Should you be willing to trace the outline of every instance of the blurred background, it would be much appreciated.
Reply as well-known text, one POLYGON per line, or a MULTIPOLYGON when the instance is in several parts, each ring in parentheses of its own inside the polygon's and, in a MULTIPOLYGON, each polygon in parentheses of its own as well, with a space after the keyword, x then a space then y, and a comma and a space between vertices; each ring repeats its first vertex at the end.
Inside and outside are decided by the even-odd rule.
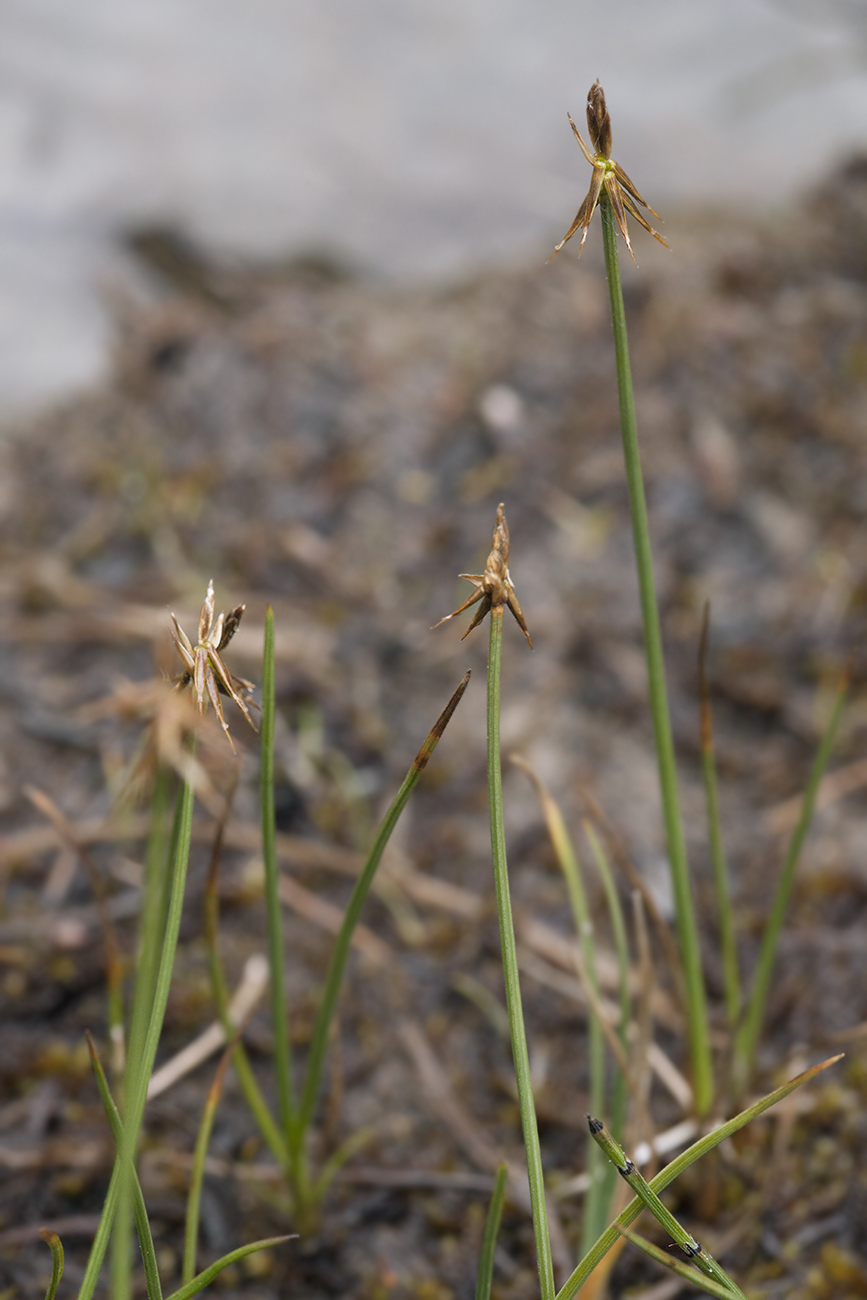
POLYGON ((470 268, 542 254, 564 232, 586 188, 586 168, 566 122, 567 109, 581 123, 588 85, 599 76, 614 107, 614 150, 663 216, 688 204, 779 204, 839 161, 867 132, 867 10, 862 0, 621 0, 593 4, 561 0, 246 0, 5 0, 0 18, 0 417, 19 413, 99 378, 105 367, 110 326, 105 303, 117 286, 140 287, 123 235, 154 222, 172 227, 218 253, 268 261, 303 252, 327 253, 368 274, 402 281, 460 276, 470 268))

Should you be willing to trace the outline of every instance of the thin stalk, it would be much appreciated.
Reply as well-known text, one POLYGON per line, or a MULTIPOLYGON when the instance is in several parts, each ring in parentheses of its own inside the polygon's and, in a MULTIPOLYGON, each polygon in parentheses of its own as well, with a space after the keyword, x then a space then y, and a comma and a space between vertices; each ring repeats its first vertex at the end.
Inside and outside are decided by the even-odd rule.
MULTIPOLYGON (((124 1075, 120 1098, 122 1107, 128 1093, 129 1083, 140 1071, 148 1025, 152 1016, 154 994, 163 946, 170 868, 177 845, 181 805, 178 800, 170 839, 167 845, 166 823, 172 772, 161 766, 157 770, 150 810, 150 831, 145 862, 144 888, 136 957, 136 972, 124 1075)), ((131 1258, 132 1226, 129 1182, 120 1181, 119 1198, 111 1243, 110 1267, 113 1300, 127 1300, 131 1293, 131 1258)))
MULTIPOLYGON (((584 885, 580 861, 558 805, 533 769, 523 759, 513 758, 513 762, 528 774, 537 791, 548 831, 566 886, 586 976, 598 1001, 600 989, 596 960, 594 927, 584 885)), ((596 1144, 589 1140, 587 1164, 589 1187, 585 1200, 582 1227, 582 1253, 588 1249, 601 1233, 607 1220, 613 1183, 609 1165, 596 1144)), ((591 1003, 588 1016, 590 1103, 594 1113, 608 1113, 605 1098, 605 1038, 602 1020, 591 1003)))
POLYGON ((262 682, 260 792, 271 997, 271 1010, 280 1123, 289 1155, 289 1174, 296 1200, 302 1198, 306 1177, 301 1168, 302 1157, 294 1150, 293 1137, 296 1127, 297 1108, 292 1080, 291 1057, 286 995, 282 908, 278 891, 279 874, 276 850, 276 827, 274 797, 274 742, 276 709, 273 608, 266 610, 262 682))
MULTIPOLYGON (((618 1028, 619 1040, 627 1059, 629 1051, 629 1029, 632 1013, 629 983, 630 979, 629 953, 626 926, 611 867, 601 842, 590 822, 585 819, 583 826, 601 878, 611 921, 618 964, 620 1020, 618 1028)), ((627 1099, 627 1079, 624 1072, 620 1070, 614 1084, 611 1108, 611 1132, 618 1137, 622 1134, 626 1119, 627 1099)), ((608 1191, 609 1201, 613 1193, 614 1169, 610 1166, 608 1191)))
POLYGON ((724 978, 725 1000, 729 1025, 734 1027, 740 1015, 742 1002, 734 920, 731 900, 729 872, 723 846, 717 787, 717 777, 711 702, 706 666, 709 631, 709 603, 705 603, 698 662, 701 720, 701 739, 702 765, 707 809, 710 855, 717 899, 724 978))
POLYGON ((48 1245, 52 1255, 52 1275, 46 1293, 45 1300, 54 1300, 63 1271, 64 1263, 64 1253, 61 1241, 57 1234, 43 1227, 39 1234, 43 1241, 48 1245))
POLYGON ((500 748, 500 684, 503 617, 504 605, 496 605, 491 610, 487 705, 487 750, 492 852, 506 996, 524 1142, 527 1160, 531 1205, 540 1284, 541 1300, 553 1300, 555 1291, 543 1172, 521 999, 514 926, 512 914, 505 843, 500 748))
POLYGON ((187 782, 180 793, 177 843, 173 864, 171 889, 160 962, 154 993, 152 1014, 147 1029, 139 1067, 127 1081, 125 1102, 123 1136, 95 1238, 79 1293, 79 1300, 91 1300, 97 1283, 123 1183, 130 1182, 135 1164, 135 1155, 145 1106, 148 1082, 151 1074, 163 1023, 178 939, 191 841, 194 789, 187 782))
POLYGON ((296 1131, 294 1138, 296 1146, 301 1143, 311 1122, 323 1075, 331 1026, 334 1016, 355 929, 385 848, 414 787, 418 781, 466 690, 471 675, 467 672, 426 738, 381 824, 362 871, 352 891, 332 953, 311 1041, 296 1131))
POLYGON ((714 1087, 700 951, 679 802, 674 751, 668 707, 661 631, 655 592, 647 514, 638 442, 625 314, 616 243, 616 220, 610 204, 604 194, 600 202, 613 329, 622 433, 647 660, 651 711, 655 736, 667 847, 673 886, 678 934, 686 983, 690 1052, 696 1108, 699 1115, 708 1114, 712 1103, 714 1087))
POLYGON ((508 1173, 507 1165, 503 1163, 499 1165, 486 1221, 480 1256, 475 1300, 490 1300, 495 1251, 505 1196, 508 1173))
POLYGON ((235 1041, 241 1036, 238 1030, 222 1056, 207 1096, 195 1145, 185 1223, 185 1240, 182 1270, 182 1283, 186 1285, 193 1281, 196 1270, 196 1259, 200 1214, 201 1198, 207 1153, 217 1108, 222 1091, 226 1071, 235 1047, 235 1041))
MULTIPOLYGON (((657 1195, 671 1184, 679 1175, 726 1139, 802 1085, 842 1058, 842 1054, 838 1054, 817 1064, 780 1087, 697 1141, 656 1175, 648 1184, 657 1195)), ((645 1208, 640 1198, 635 1196, 584 1257, 557 1294, 556 1300, 572 1300, 610 1249, 617 1243, 621 1228, 629 1226, 645 1208)))
MULTIPOLYGON (((211 988, 218 1015, 228 1042, 232 1038, 236 1030, 229 1016, 229 994, 219 952, 219 896, 217 884, 217 872, 225 827, 229 809, 229 800, 227 799, 224 816, 219 823, 214 841, 204 897, 204 928, 211 988)), ((278 1164, 283 1168, 288 1168, 288 1153, 284 1137, 274 1119, 254 1075, 249 1059, 242 1043, 237 1041, 233 1056, 233 1063, 244 1097, 262 1136, 278 1164)))
POLYGON ((752 1070, 756 1048, 763 1021, 779 937, 792 890, 796 870, 805 841, 811 827, 820 785, 829 761, 838 732, 849 682, 847 673, 837 691, 830 718, 820 744, 803 797, 799 818, 791 839, 760 949, 756 971, 744 1018, 735 1041, 734 1071, 736 1088, 745 1088, 752 1070))
MULTIPOLYGON (((151 1229, 140 1183, 137 1174, 134 1169, 132 1180, 132 1205, 144 1269, 148 1300, 162 1300, 162 1292, 151 1229)), ((101 1098, 112 1132, 115 1145, 119 1149, 122 1141, 123 1129, 121 1116, 112 1096, 106 1076, 90 1033, 85 1031, 93 1068, 101 1098)))
POLYGON ((288 1234, 280 1236, 262 1239, 238 1248, 225 1255, 172 1293, 166 1300, 189 1300, 205 1288, 228 1266, 256 1252, 290 1240, 296 1234, 288 1234))
POLYGON ((636 1193, 640 1200, 672 1238, 681 1251, 691 1260, 704 1276, 725 1287, 740 1300, 748 1299, 734 1281, 700 1243, 688 1233, 662 1202, 657 1194, 605 1127, 601 1121, 588 1116, 591 1135, 626 1182, 636 1193))

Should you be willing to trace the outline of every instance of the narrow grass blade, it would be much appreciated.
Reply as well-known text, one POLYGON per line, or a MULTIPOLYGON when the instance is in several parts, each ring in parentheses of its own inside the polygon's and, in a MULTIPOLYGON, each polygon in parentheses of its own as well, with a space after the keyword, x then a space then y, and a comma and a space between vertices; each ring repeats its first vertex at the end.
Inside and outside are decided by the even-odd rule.
POLYGON ((206 1100, 195 1146, 187 1204, 185 1227, 185 1240, 182 1270, 182 1281, 185 1285, 191 1282, 195 1276, 196 1254, 200 1216, 201 1195, 204 1178, 205 1162, 217 1108, 222 1090, 226 1071, 241 1033, 239 1029, 230 1041, 220 1060, 206 1100))
POLYGON ((705 602, 698 658, 698 670, 700 701, 702 767, 707 809, 710 855, 717 899, 724 978, 725 1000, 729 1024, 733 1027, 737 1023, 741 1009, 741 993, 734 920, 731 902, 730 879, 723 846, 717 787, 717 776, 710 691, 706 668, 709 636, 710 604, 705 602))
MULTIPOLYGON (((133 1213, 140 1246, 145 1275, 148 1300, 162 1300, 162 1291, 149 1219, 138 1176, 134 1169, 132 1180, 132 1197, 133 1213)), ((119 1150, 122 1140, 122 1119, 112 1096, 104 1070, 90 1033, 85 1030, 92 1065, 100 1094, 116 1146, 119 1150)))
POLYGON ((724 1287, 739 1300, 748 1300, 737 1285, 705 1249, 679 1223, 613 1137, 605 1128, 602 1121, 588 1116, 590 1133, 621 1176, 637 1195, 643 1204, 672 1237, 674 1242, 705 1276, 724 1287))
MULTIPOLYGON (((579 858, 559 807, 534 770, 522 759, 515 757, 512 761, 530 776, 540 801, 548 832, 557 860, 564 878, 587 979, 598 999, 600 988, 597 969, 593 920, 587 900, 579 858)), ((597 1146, 590 1141, 587 1166, 590 1184, 584 1205, 582 1229, 582 1252, 588 1249, 601 1233, 608 1217, 613 1180, 608 1173, 609 1167, 597 1146)), ((590 1104, 595 1113, 606 1113, 604 1034, 601 1018, 591 1004, 589 1018, 589 1044, 590 1104)))
MULTIPOLYGON (((240 769, 236 767, 231 788, 226 797, 223 813, 216 827, 204 897, 204 930, 212 994, 227 1041, 231 1039, 236 1030, 229 1016, 229 993, 219 953, 219 910, 218 871, 223 838, 240 769)), ((249 1059, 242 1043, 237 1042, 234 1050, 233 1063, 244 1097, 262 1136, 278 1164, 284 1169, 288 1164, 288 1153, 285 1141, 255 1078, 249 1059)))
POLYGON ((336 1008, 354 932, 385 848, 411 793, 441 738, 467 687, 471 675, 467 672, 425 740, 384 818, 371 848, 365 865, 354 886, 332 954, 312 1036, 295 1140, 296 1145, 302 1141, 312 1119, 324 1069, 330 1029, 336 1008))
POLYGON ((163 1023, 178 939, 191 841, 194 789, 188 782, 182 789, 179 799, 176 845, 172 869, 172 881, 163 942, 153 1001, 152 1015, 147 1027, 139 1068, 127 1081, 122 1139, 97 1231, 79 1293, 79 1300, 91 1300, 98 1280, 116 1211, 122 1182, 130 1182, 145 1105, 148 1081, 151 1074, 163 1023))
POLYGON ((728 1300, 737 1293, 724 1284, 714 1281, 700 1273, 694 1268, 677 1260, 644 1237, 623 1228, 618 1228, 623 1238, 646 1253, 650 1257, 695 1287, 722 1300, 728 1300))
POLYGON ((212 1282, 226 1267, 255 1252, 280 1244, 293 1238, 296 1234, 288 1234, 256 1241, 231 1251, 171 1294, 166 1300, 190 1300, 212 1282))
MULTIPOLYGON (((290 1042, 285 985, 282 908, 279 900, 274 795, 274 745, 276 706, 273 608, 266 610, 262 682, 260 792, 269 962, 271 986, 271 1011, 274 1041, 275 1067, 281 1128, 292 1161, 291 1135, 296 1125, 297 1109, 292 1079, 290 1042)), ((297 1166, 289 1172, 295 1179, 301 1176, 297 1166)))
POLYGON ((527 1165, 540 1286, 541 1300, 553 1300, 555 1290, 543 1171, 521 998, 514 925, 512 913, 505 842, 500 747, 500 688, 503 612, 504 607, 500 605, 491 608, 488 674, 487 711, 488 769, 492 854, 505 986, 517 1087, 527 1165))
POLYGON ((371 1142, 375 1136, 375 1129, 366 1127, 350 1135, 331 1155, 323 1166, 313 1185, 313 1201, 318 1204, 323 1201, 335 1177, 347 1162, 358 1152, 371 1142))
POLYGON ((508 1175, 507 1164, 501 1163, 498 1168, 485 1226, 479 1262, 475 1300, 490 1300, 493 1272, 495 1251, 504 1202, 508 1175))
POLYGON ((712 1104, 714 1087, 698 929, 695 915, 677 785, 675 758, 667 698, 661 631, 655 592, 649 531, 638 442, 625 313, 617 252, 615 215, 605 194, 600 200, 606 268, 611 308, 622 433, 647 660, 651 712, 655 736, 666 838, 675 903, 677 927, 686 986, 690 1052, 696 1108, 699 1115, 707 1115, 712 1104))
POLYGON ((766 928, 764 932, 757 965, 744 1019, 735 1040, 734 1067, 735 1086, 740 1089, 746 1088, 751 1073, 766 1006, 779 938, 792 890, 797 865, 813 819, 818 791, 836 740, 849 683, 847 672, 839 686, 830 715, 804 794, 799 818, 791 839, 766 928))
MULTIPOLYGON (((726 1139, 795 1090, 842 1058, 842 1054, 838 1054, 817 1064, 767 1095, 751 1106, 698 1140, 650 1180, 649 1186, 657 1194, 670 1185, 679 1175, 726 1139)), ((591 1250, 584 1257, 557 1294, 556 1300, 572 1300, 598 1264, 617 1241, 620 1227, 628 1227, 645 1207, 637 1195, 602 1235, 591 1250)))
POLYGON ((54 1300, 64 1267, 64 1253, 61 1241, 58 1235, 46 1228, 41 1228, 39 1234, 43 1241, 49 1246, 52 1256, 52 1273, 50 1282, 46 1292, 45 1300, 54 1300))
MULTIPOLYGON (((628 1035, 632 1012, 629 988, 630 966, 626 928, 620 901, 608 858, 591 822, 585 818, 582 824, 601 878, 611 921, 618 964, 620 1017, 619 1038, 624 1054, 628 1060, 629 1042, 628 1035)), ((614 1134, 621 1135, 626 1118, 627 1080, 625 1072, 621 1069, 615 1078, 612 1093, 611 1116, 611 1129, 614 1134)), ((615 1180, 614 1169, 610 1166, 605 1184, 606 1206, 610 1204, 615 1180)))

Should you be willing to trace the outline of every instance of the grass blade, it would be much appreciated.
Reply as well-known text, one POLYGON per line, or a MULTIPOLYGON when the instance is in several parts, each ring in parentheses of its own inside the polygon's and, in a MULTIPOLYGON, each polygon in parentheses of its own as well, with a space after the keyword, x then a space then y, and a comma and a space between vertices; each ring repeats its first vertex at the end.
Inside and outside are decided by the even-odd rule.
POLYGON ((49 1246, 52 1256, 52 1273, 50 1282, 46 1292, 45 1300, 54 1300, 58 1286, 62 1276, 64 1264, 64 1253, 61 1241, 58 1235, 46 1228, 41 1228, 39 1234, 43 1241, 49 1246))
POLYGON ((176 844, 172 869, 172 881, 163 942, 153 1001, 153 1007, 138 1068, 127 1081, 127 1093, 122 1138, 97 1231, 79 1293, 79 1300, 91 1300, 98 1280, 116 1211, 123 1181, 132 1182, 136 1151, 144 1110, 148 1084, 162 1029, 178 938, 191 841, 194 792, 192 785, 186 782, 179 795, 176 844))
POLYGON ((227 1068, 231 1060, 242 1031, 238 1029, 230 1041, 220 1060, 206 1100, 195 1146, 186 1211, 184 1252, 182 1270, 182 1281, 185 1285, 191 1282, 195 1275, 196 1254, 200 1216, 201 1195, 204 1178, 205 1162, 217 1108, 221 1094, 227 1068))
POLYGON ((742 1300, 748 1299, 737 1285, 696 1239, 686 1232, 638 1170, 600 1120, 587 1116, 591 1135, 626 1182, 636 1193, 643 1204, 672 1237, 675 1243, 706 1277, 728 1289, 731 1294, 742 1300))
MULTIPOLYGON (((650 1181, 649 1186, 657 1194, 666 1188, 686 1169, 733 1134, 795 1090, 842 1058, 842 1054, 837 1054, 808 1069, 698 1140, 668 1165, 650 1181)), ((614 1224, 610 1225, 572 1273, 558 1293, 555 1300, 572 1300, 598 1264, 617 1241, 620 1227, 628 1227, 645 1207, 636 1195, 620 1214, 614 1224)))
MULTIPOLYGON (((229 1015, 229 994, 219 952, 219 913, 218 870, 223 838, 237 782, 238 770, 236 766, 231 789, 226 798, 224 810, 216 829, 204 896, 204 928, 211 989, 218 1015, 228 1042, 232 1039, 236 1028, 229 1015)), ((283 1168, 288 1167, 288 1152, 284 1138, 259 1087, 243 1044, 237 1041, 232 1060, 244 1097, 262 1136, 278 1164, 283 1168)))
POLYGON ((697 1288, 722 1300, 729 1300, 734 1295, 738 1294, 722 1283, 714 1281, 700 1273, 694 1268, 677 1260, 644 1237, 623 1228, 619 1228, 620 1236, 645 1252, 648 1256, 697 1288))
MULTIPOLYGON (((515 757, 511 760, 530 777, 540 801, 548 832, 557 860, 564 878, 587 979, 598 1000, 600 989, 596 960, 593 920, 587 900, 580 863, 560 809, 534 770, 522 759, 515 757)), ((582 1230, 582 1253, 590 1247, 602 1231, 608 1216, 613 1181, 609 1174, 609 1167, 598 1147, 589 1141, 587 1167, 590 1183, 584 1206, 582 1230)), ((589 1030, 589 1052, 590 1104, 596 1113, 606 1113, 604 1034, 601 1018, 591 1001, 588 1014, 589 1030)))
POLYGON ((293 1238, 297 1234, 287 1234, 270 1238, 262 1239, 238 1248, 225 1255, 172 1293, 166 1300, 190 1300, 213 1281, 226 1267, 255 1252, 281 1243, 293 1238))
MULTIPOLYGON (((162 1291, 148 1215, 137 1173, 133 1169, 132 1186, 132 1206, 145 1274, 148 1300, 162 1300, 162 1291)), ((113 1099, 105 1073, 90 1033, 85 1030, 92 1065, 100 1094, 116 1146, 120 1148, 123 1128, 121 1116, 113 1099)))
POLYGON ((800 815, 791 839, 766 928, 764 932, 754 979, 744 1019, 735 1040, 734 1075, 736 1088, 746 1087, 752 1070, 756 1048, 763 1020, 779 938, 790 897, 801 852, 812 822, 819 788, 832 752, 837 735, 849 682, 847 672, 838 688, 827 725, 804 793, 800 815))
POLYGON ((428 735, 412 764, 379 829, 363 869, 354 886, 333 950, 312 1036, 295 1140, 301 1143, 311 1122, 323 1074, 331 1025, 335 1012, 353 935, 384 850, 411 793, 441 738, 467 687, 471 675, 467 672, 428 735))
POLYGON ((498 1167, 493 1191, 487 1216, 480 1255, 475 1300, 490 1300, 493 1272, 495 1250, 504 1202, 508 1173, 507 1165, 503 1163, 498 1167))

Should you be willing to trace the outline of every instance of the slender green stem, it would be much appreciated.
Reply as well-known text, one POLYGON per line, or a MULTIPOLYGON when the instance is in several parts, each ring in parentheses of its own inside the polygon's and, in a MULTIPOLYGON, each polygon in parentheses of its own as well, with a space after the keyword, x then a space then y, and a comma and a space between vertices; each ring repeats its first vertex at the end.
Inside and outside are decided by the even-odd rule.
POLYGON ((699 653, 699 688, 700 692, 702 765, 706 800, 710 853, 716 893, 724 976, 725 1000, 729 1025, 733 1027, 738 1021, 742 1004, 734 918, 731 902, 728 867, 724 851, 718 800, 716 764, 710 692, 706 669, 709 629, 709 604, 705 604, 699 653))
POLYGON ((61 1241, 57 1234, 43 1227, 40 1231, 40 1235, 50 1249, 52 1256, 52 1275, 46 1293, 45 1300, 54 1300, 63 1271, 64 1263, 64 1253, 61 1241))
POLYGON ((479 1262, 475 1300, 490 1300, 495 1250, 504 1202, 508 1173, 507 1165, 503 1163, 498 1168, 494 1188, 487 1216, 479 1262))
MULTIPOLYGON (((624 1053, 628 1058, 629 1048, 629 1027, 632 1016, 632 1010, 629 983, 630 979, 629 953, 626 926, 611 867, 601 842, 591 823, 585 819, 583 826, 602 881, 612 925, 618 964, 620 1017, 618 1035, 624 1053)), ((625 1124, 627 1104, 627 1078, 620 1070, 615 1079, 612 1095, 610 1131, 616 1136, 621 1136, 625 1124)), ((612 1196, 615 1171, 609 1163, 608 1203, 612 1196)))
MULTIPOLYGON (((219 893, 217 885, 217 872, 228 807, 227 800, 226 812, 220 824, 213 848, 204 898, 204 929, 212 994, 227 1042, 234 1036, 235 1030, 229 1015, 229 995, 219 951, 219 893)), ((265 1141, 278 1164, 283 1168, 288 1168, 288 1153, 285 1140, 273 1117, 254 1075, 252 1067, 242 1043, 238 1042, 234 1050, 233 1063, 244 1097, 265 1141)))
POLYGON ((626 1182, 661 1225, 673 1238, 674 1242, 705 1276, 718 1283, 729 1288, 730 1293, 742 1300, 748 1299, 737 1285, 697 1240, 690 1235, 661 1201, 658 1195, 600 1121, 588 1116, 591 1135, 626 1182))
MULTIPOLYGON (((162 1300, 162 1293, 153 1240, 147 1211, 137 1173, 133 1170, 132 1185, 132 1196, 133 1210, 144 1268, 148 1300, 162 1300)), ((120 1148, 123 1130, 122 1119, 112 1096, 104 1070, 90 1034, 86 1033, 87 1040, 97 1084, 116 1147, 120 1148)))
POLYGON ((700 1115, 708 1114, 713 1098, 713 1077, 700 950, 678 794, 674 751, 668 707, 661 631, 655 593, 647 513, 640 460, 624 306, 617 251, 615 216, 604 194, 600 204, 613 328, 621 423, 648 671, 650 701, 656 745, 666 837, 675 903, 677 926, 686 983, 690 1049, 696 1109, 700 1115))
POLYGON ((205 1288, 228 1266, 252 1254, 291 1239, 292 1234, 263 1239, 238 1248, 225 1255, 172 1293, 166 1300, 189 1300, 205 1288))
POLYGON ((274 740, 276 707, 273 608, 266 611, 262 683, 260 790, 271 996, 271 1009, 279 1112, 281 1125, 290 1154, 290 1177, 300 1178, 300 1171, 294 1158, 292 1136, 295 1130, 297 1111, 291 1073, 291 1053, 286 996, 282 906, 279 899, 274 796, 274 740))
POLYGON ((521 999, 514 927, 511 906, 505 843, 500 748, 500 683, 503 616, 504 605, 491 608, 487 711, 488 767, 492 852, 507 1004, 524 1142, 527 1160, 532 1213, 542 1300, 553 1300, 555 1291, 545 1195, 544 1180, 521 999))
MULTIPOLYGON (((654 1177, 648 1185, 657 1195, 667 1187, 684 1171, 752 1120, 840 1059, 841 1053, 817 1064, 767 1095, 751 1106, 698 1140, 654 1177)), ((592 1248, 583 1258, 556 1296, 556 1300, 572 1300, 600 1262, 617 1241, 620 1228, 629 1226, 646 1207, 637 1195, 624 1209, 613 1224, 609 1226, 592 1248)))
POLYGON ((227 1067, 232 1058, 235 1042, 240 1035, 238 1030, 222 1056, 208 1094, 203 1112, 195 1147, 187 1204, 184 1253, 182 1269, 182 1281, 185 1286, 192 1281, 195 1275, 201 1200, 207 1152, 227 1067))
MULTIPOLYGON (((564 878, 587 979, 598 999, 600 988, 597 968, 593 920, 587 899, 580 862, 559 806, 533 769, 523 759, 513 758, 513 762, 528 774, 538 793, 550 838, 564 878)), ((589 1140, 587 1167, 589 1187, 585 1200, 581 1239, 583 1254, 598 1237, 607 1222, 613 1184, 613 1171, 595 1143, 589 1140)), ((588 1010, 589 1046, 590 1105, 595 1114, 607 1113, 605 1098, 605 1039, 601 1020, 591 1005, 588 1010)), ((622 1074, 618 1070, 617 1079, 622 1081, 622 1074)))
POLYGON ((79 1300, 91 1300, 97 1283, 119 1199, 123 1182, 131 1183, 149 1081, 162 1028, 179 933, 191 840, 194 793, 192 786, 187 782, 180 795, 177 840, 173 865, 171 889, 160 961, 154 992, 152 1015, 147 1027, 138 1069, 129 1080, 125 1100, 123 1136, 95 1238, 79 1293, 79 1300))
POLYGON ((757 1044, 764 1016, 779 938, 792 889, 796 870, 807 835, 811 826, 820 785, 829 761, 838 732, 848 686, 848 674, 838 689, 831 712, 804 794, 799 818, 790 842, 768 922, 764 932, 752 988, 744 1018, 735 1041, 734 1071, 736 1087, 742 1089, 746 1086, 751 1073, 757 1044))

